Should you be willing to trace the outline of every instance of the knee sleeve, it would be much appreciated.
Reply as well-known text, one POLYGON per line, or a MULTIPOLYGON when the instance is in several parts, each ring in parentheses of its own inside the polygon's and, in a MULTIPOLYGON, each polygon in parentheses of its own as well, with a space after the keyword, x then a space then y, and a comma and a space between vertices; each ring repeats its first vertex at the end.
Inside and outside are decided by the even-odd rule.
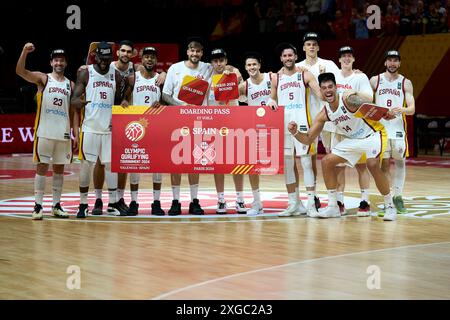
POLYGON ((162 174, 160 173, 153 173, 153 183, 162 183, 162 174))
POLYGON ((305 187, 314 187, 315 183, 314 173, 312 167, 312 163, 311 156, 309 155, 303 155, 305 156, 301 156, 301 162, 303 169, 304 177, 304 181, 305 187))
POLYGON ((83 188, 85 187, 89 187, 90 183, 91 174, 93 165, 93 163, 89 161, 85 160, 81 161, 80 169, 79 182, 79 186, 83 188))
POLYGON ((285 161, 284 159, 285 169, 284 167, 285 175, 284 173, 285 178, 285 182, 287 185, 296 183, 296 180, 294 168, 295 164, 295 160, 293 156, 285 155, 285 161))

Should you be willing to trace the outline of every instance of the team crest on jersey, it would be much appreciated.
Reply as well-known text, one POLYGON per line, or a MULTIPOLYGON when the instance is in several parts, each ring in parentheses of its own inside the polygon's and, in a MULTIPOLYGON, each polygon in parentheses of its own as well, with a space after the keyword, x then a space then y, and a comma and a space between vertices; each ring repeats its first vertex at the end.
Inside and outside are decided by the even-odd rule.
POLYGON ((298 81, 301 81, 302 77, 301 79, 301 75, 300 72, 297 76, 298 81))
POLYGON ((399 81, 397 88, 400 89, 402 88, 402 85, 399 81))
POLYGON ((271 87, 271 82, 269 81, 267 81, 267 89, 270 89, 271 87))
POLYGON ((70 89, 70 85, 68 82, 66 85, 66 89, 69 91, 71 88, 70 89))
POLYGON ((344 114, 348 113, 347 112, 346 108, 343 106, 341 106, 341 109, 344 114))
POLYGON ((114 75, 112 74, 110 74, 110 80, 113 81, 114 79, 114 75))
POLYGON ((135 142, 136 142, 142 139, 145 135, 145 130, 148 125, 148 121, 143 118, 138 121, 133 121, 128 124, 125 129, 125 135, 130 141, 135 142))

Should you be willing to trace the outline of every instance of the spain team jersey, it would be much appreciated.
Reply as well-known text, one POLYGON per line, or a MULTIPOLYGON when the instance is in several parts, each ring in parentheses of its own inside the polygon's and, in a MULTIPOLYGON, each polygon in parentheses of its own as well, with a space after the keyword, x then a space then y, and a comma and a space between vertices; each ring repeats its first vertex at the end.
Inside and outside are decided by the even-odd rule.
POLYGON ((325 108, 326 114, 329 120, 334 124, 336 128, 336 132, 349 138, 354 139, 363 139, 378 131, 385 131, 384 126, 379 122, 367 120, 355 117, 353 112, 352 112, 346 107, 345 103, 342 98, 342 94, 338 94, 339 103, 338 107, 334 112, 331 108, 328 103, 325 103, 325 108))
POLYGON ((311 125, 311 120, 309 106, 309 87, 306 86, 304 82, 304 74, 296 72, 292 75, 280 74, 278 79, 277 94, 279 106, 284 106, 284 115, 286 125, 291 121, 295 121, 299 126, 299 131, 304 132, 308 131, 308 130, 311 125))
POLYGON ((70 80, 66 78, 62 81, 58 81, 53 78, 51 74, 47 74, 47 82, 43 90, 37 94, 37 110, 35 124, 36 137, 65 141, 70 139, 70 124, 69 113, 71 93, 72 93, 70 80))
POLYGON ((86 101, 90 101, 85 107, 82 113, 82 131, 100 134, 111 134, 112 106, 114 103, 116 87, 115 70, 113 66, 110 66, 109 70, 106 74, 102 75, 95 70, 93 65, 89 65, 88 68, 89 77, 86 89, 86 101))
POLYGON ((271 95, 271 84, 270 73, 263 73, 263 80, 258 85, 252 82, 251 78, 246 79, 247 97, 247 101, 249 106, 266 106, 271 95))
POLYGON ((135 72, 135 82, 132 94, 132 104, 142 106, 151 106, 155 101, 160 101, 161 97, 161 92, 160 87, 156 85, 156 80, 159 74, 155 73, 153 77, 149 79, 147 79, 142 75, 140 71, 135 72))
MULTIPOLYGON (((400 107, 406 107, 405 92, 405 76, 399 75, 396 80, 390 81, 388 80, 383 73, 383 74, 378 75, 378 81, 375 93, 375 103, 382 106, 391 108, 400 107)), ((400 114, 391 120, 386 120, 382 119, 381 121, 387 130, 389 139, 404 139, 406 136, 407 125, 406 124, 406 119, 404 114, 400 114)))

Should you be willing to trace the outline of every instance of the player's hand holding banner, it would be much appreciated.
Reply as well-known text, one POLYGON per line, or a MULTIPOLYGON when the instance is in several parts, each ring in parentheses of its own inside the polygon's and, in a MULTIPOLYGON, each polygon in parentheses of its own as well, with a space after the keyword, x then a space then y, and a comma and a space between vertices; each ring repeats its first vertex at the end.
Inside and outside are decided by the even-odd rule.
POLYGON ((279 112, 273 113, 269 107, 232 106, 212 107, 184 106, 163 106, 156 108, 141 106, 131 106, 125 109, 120 106, 113 106, 112 129, 112 170, 116 172, 199 173, 267 174, 276 174, 283 173, 284 119, 284 109, 280 108, 279 112))

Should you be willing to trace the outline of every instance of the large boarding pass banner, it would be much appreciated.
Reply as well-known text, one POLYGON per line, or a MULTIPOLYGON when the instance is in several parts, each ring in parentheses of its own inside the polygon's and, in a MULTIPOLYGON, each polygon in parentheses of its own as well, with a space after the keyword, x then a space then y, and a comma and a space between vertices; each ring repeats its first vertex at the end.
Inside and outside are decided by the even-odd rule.
POLYGON ((112 168, 114 172, 202 173, 253 174, 269 175, 283 173, 284 159, 284 108, 280 107, 277 111, 272 111, 269 107, 237 106, 204 107, 194 106, 162 106, 158 108, 143 106, 132 106, 125 108, 113 105, 112 128, 112 168))

